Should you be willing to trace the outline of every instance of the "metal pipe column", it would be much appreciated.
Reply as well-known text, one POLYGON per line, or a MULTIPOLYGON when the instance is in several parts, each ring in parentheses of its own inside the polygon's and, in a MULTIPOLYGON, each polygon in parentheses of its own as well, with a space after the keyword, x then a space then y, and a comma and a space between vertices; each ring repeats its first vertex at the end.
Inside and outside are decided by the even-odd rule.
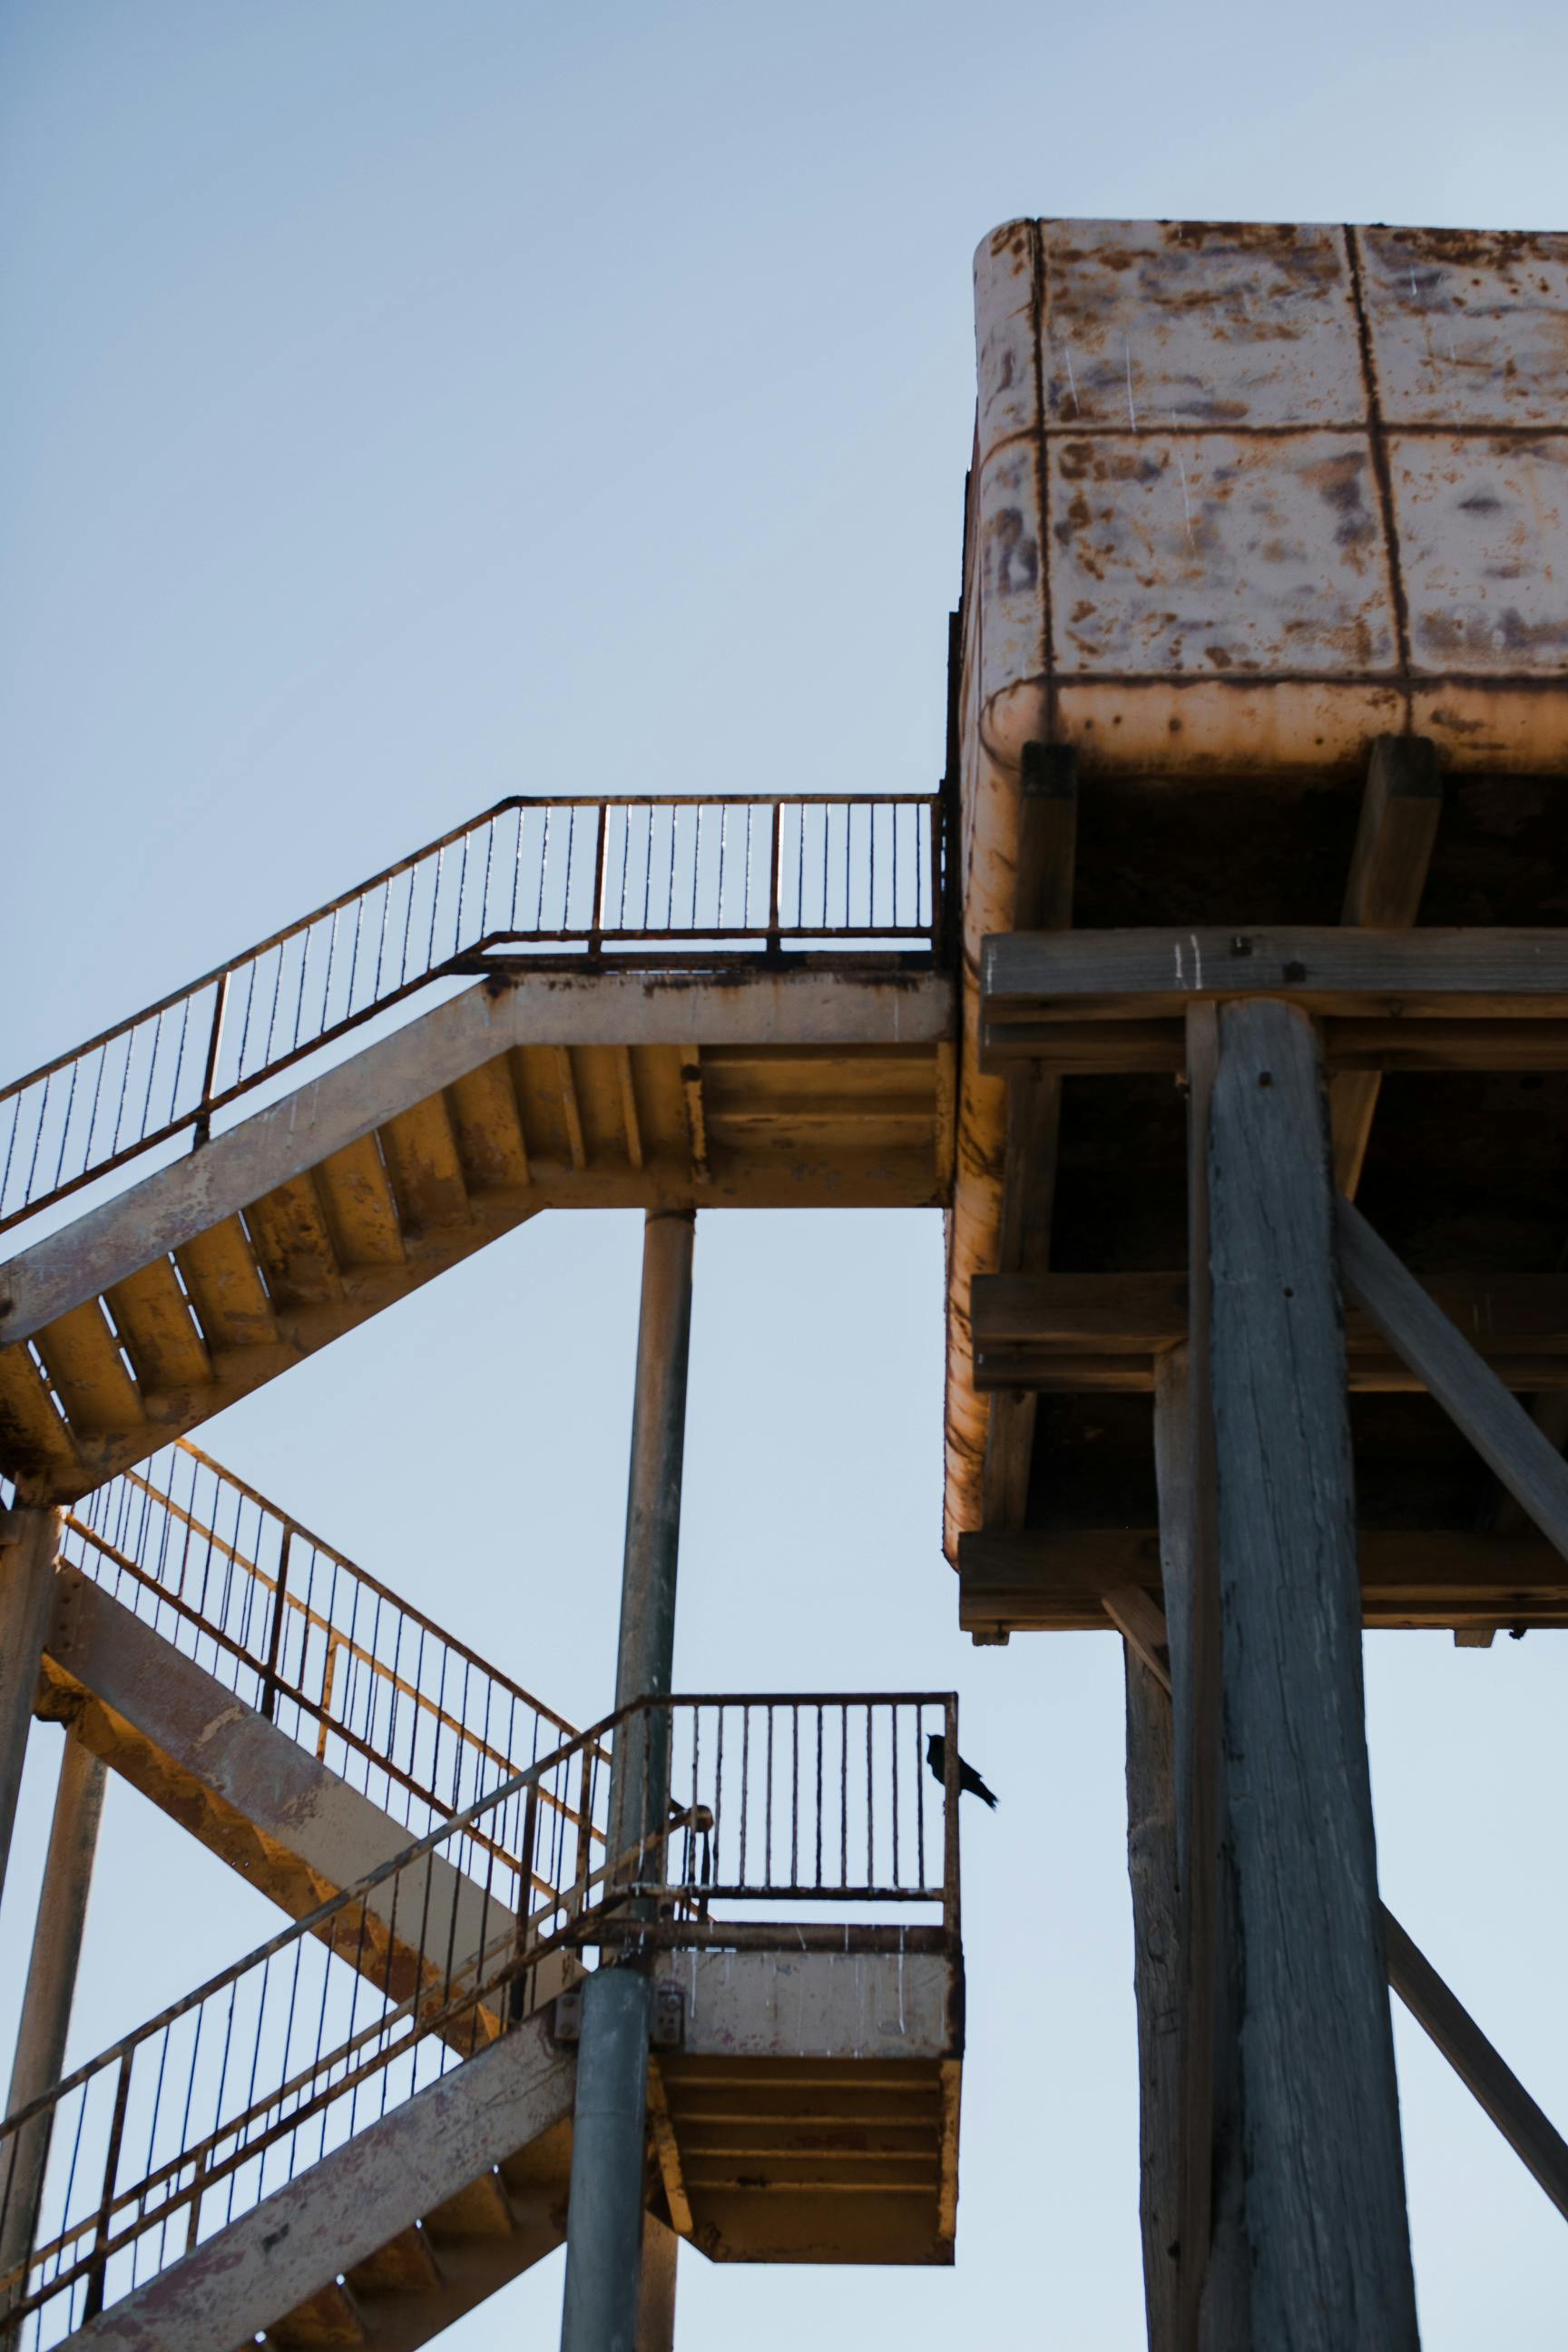
MULTIPOLYGON (((634 1961, 597 1969, 584 1984, 575 2098, 562 2352, 656 2352, 637 2340, 645 2192, 646 2094, 651 2004, 651 1979, 634 1961)), ((671 1686, 684 1432, 690 1326, 694 1212, 654 1212, 646 1221, 616 1694, 617 1709, 639 1698, 668 1696, 671 1686)), ((609 1852, 622 1853, 643 1831, 662 1828, 668 1765, 665 1730, 650 1724, 616 1732, 609 1798, 609 1852)))
POLYGON ((54 1570, 59 1546, 61 1514, 57 1508, 19 1504, 8 1511, 0 1511, 0 1891, 4 1887, 37 1680, 54 1592, 54 1570))
MULTIPOLYGON (((6 2106, 13 2116, 61 2078, 107 1777, 106 1769, 72 1731, 67 1731, 6 2106)), ((26 2260, 32 2248, 49 2142, 50 2116, 46 2111, 14 2137, 11 2164, 0 2173, 0 2274, 26 2260)))

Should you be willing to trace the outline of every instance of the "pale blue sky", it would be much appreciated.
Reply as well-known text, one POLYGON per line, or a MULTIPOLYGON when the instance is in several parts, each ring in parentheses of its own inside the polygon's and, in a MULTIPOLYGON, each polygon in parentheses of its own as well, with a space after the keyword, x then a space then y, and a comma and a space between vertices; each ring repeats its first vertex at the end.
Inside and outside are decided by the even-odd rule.
MULTIPOLYGON (((928 788, 942 767, 943 664, 973 401, 968 257, 989 226, 1019 212, 1563 226, 1563 16, 1550 5, 1058 7, 531 5, 521 0, 9 0, 0 10, 0 775, 5 779, 4 1076, 73 1042, 510 790, 928 788)), ((1095 1635, 971 1649, 940 1551, 941 1223, 913 1215, 710 1218, 700 1226, 679 1683, 961 1686, 967 1748, 1004 1796, 1000 1812, 965 1823, 970 2000, 958 2268, 951 2274, 725 2271, 682 2260, 681 2345, 844 2345, 871 2328, 906 2352, 975 2344, 1132 2352, 1141 2332, 1118 1648, 1095 1635)), ((205 1443, 580 1720, 608 1702, 636 1286, 635 1219, 545 1219, 213 1424, 205 1443)), ((1565 2120, 1563 1650, 1540 1635, 1463 1654, 1435 1635, 1375 1638, 1368 1671, 1384 1891, 1561 2122, 1565 2120)), ((1424 2043, 1401 2025, 1398 2047, 1426 2352, 1560 2352, 1568 2290, 1563 2224, 1424 2043)), ((136 1799, 112 1790, 75 2052, 93 2048, 268 1931, 274 1916, 136 1799)), ((558 2258, 453 2331, 467 2352, 554 2338, 558 2258)), ((40 1735, 28 1787, 28 1844, 5 1908, 5 1983, 15 1981, 56 1751, 40 1735)))

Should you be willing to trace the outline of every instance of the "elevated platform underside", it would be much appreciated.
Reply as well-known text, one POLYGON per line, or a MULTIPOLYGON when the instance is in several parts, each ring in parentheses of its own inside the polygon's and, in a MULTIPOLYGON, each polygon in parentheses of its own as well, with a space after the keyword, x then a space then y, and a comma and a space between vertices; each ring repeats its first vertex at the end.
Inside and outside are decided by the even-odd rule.
MULTIPOLYGON (((1160 1595, 1152 1391, 1157 1356, 1185 1336, 1186 1119, 1176 1019, 1168 1066, 1063 1076, 1047 1257, 1030 1280, 975 1283, 975 1386, 1036 1395, 1032 1461, 1023 1520, 965 1535, 960 1549, 962 1623, 976 1633, 1109 1625, 1100 1597, 1121 1586, 1160 1595)), ((1540 1033, 1542 1067, 1391 1068, 1382 1079, 1356 1200, 1371 1222, 1561 1444, 1568 1431, 1568 1061, 1558 1022, 1523 1022, 1515 1034, 1540 1033)), ((1108 773, 1087 767, 1079 784, 1074 929, 1339 924, 1366 781, 1361 768, 1210 779, 1108 773)), ((1353 1313, 1347 1320, 1357 1496, 1367 1624, 1515 1628, 1568 1623, 1568 1567, 1505 1500, 1500 1485, 1405 1368, 1353 1313)), ((1554 776, 1447 776, 1418 926, 1562 928, 1568 917, 1568 781, 1554 776)))

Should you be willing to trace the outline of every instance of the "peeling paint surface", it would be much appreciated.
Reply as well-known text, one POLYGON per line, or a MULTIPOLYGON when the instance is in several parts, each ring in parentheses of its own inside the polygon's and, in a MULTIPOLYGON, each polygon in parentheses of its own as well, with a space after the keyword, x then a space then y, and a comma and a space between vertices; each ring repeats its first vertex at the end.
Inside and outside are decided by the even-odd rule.
POLYGON ((1045 221, 1008 222, 981 245, 975 267, 979 399, 963 732, 1006 769, 1040 733, 1125 769, 1247 771, 1360 761, 1375 734, 1428 719, 1456 768, 1567 768, 1568 236, 1289 224, 1045 221))

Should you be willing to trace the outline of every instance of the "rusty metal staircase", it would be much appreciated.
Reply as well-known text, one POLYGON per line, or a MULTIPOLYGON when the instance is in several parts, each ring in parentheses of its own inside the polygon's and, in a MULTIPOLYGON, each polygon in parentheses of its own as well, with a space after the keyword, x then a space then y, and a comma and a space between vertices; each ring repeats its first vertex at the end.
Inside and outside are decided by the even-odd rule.
POLYGON ((636 1948, 657 1986, 649 2211, 718 2260, 951 2262, 963 2023, 958 1900, 956 1704, 947 1696, 816 1694, 647 1701, 562 1742, 66 2079, 0 2127, 0 2305, 18 2352, 54 2344, 215 2352, 261 2336, 277 2345, 416 2346, 558 2243, 563 2234, 574 2070, 572 1991, 586 1946, 613 1964, 636 1948), (634 1755, 668 1757, 676 1803, 666 1830, 531 1902, 555 1823, 570 1820, 585 1782, 590 1820, 609 1780, 600 1759, 622 1738, 634 1755), (940 1725, 950 1762, 940 1790, 921 1772, 925 1739, 940 1725))
MULTIPOLYGON (((57 1600, 46 1642, 37 1711, 68 1725, 91 1751, 297 1919, 575 1733, 573 1726, 300 1523, 184 1440, 91 1494, 65 1516, 57 1600)), ((588 1869, 596 1837, 587 1801, 589 1773, 605 1759, 585 1751, 575 1802, 541 1845, 533 1891, 547 1895, 588 1869)))
POLYGON ((69 1501, 187 1431, 547 1206, 933 1204, 944 1195, 952 1154, 952 985, 937 967, 944 891, 938 800, 865 796, 845 800, 506 802, 177 993, 0 1092, 0 1232, 26 1225, 28 1240, 0 1269, 0 1463, 37 1501, 69 1501), (67 1202, 95 1201, 68 1223, 67 1202))

